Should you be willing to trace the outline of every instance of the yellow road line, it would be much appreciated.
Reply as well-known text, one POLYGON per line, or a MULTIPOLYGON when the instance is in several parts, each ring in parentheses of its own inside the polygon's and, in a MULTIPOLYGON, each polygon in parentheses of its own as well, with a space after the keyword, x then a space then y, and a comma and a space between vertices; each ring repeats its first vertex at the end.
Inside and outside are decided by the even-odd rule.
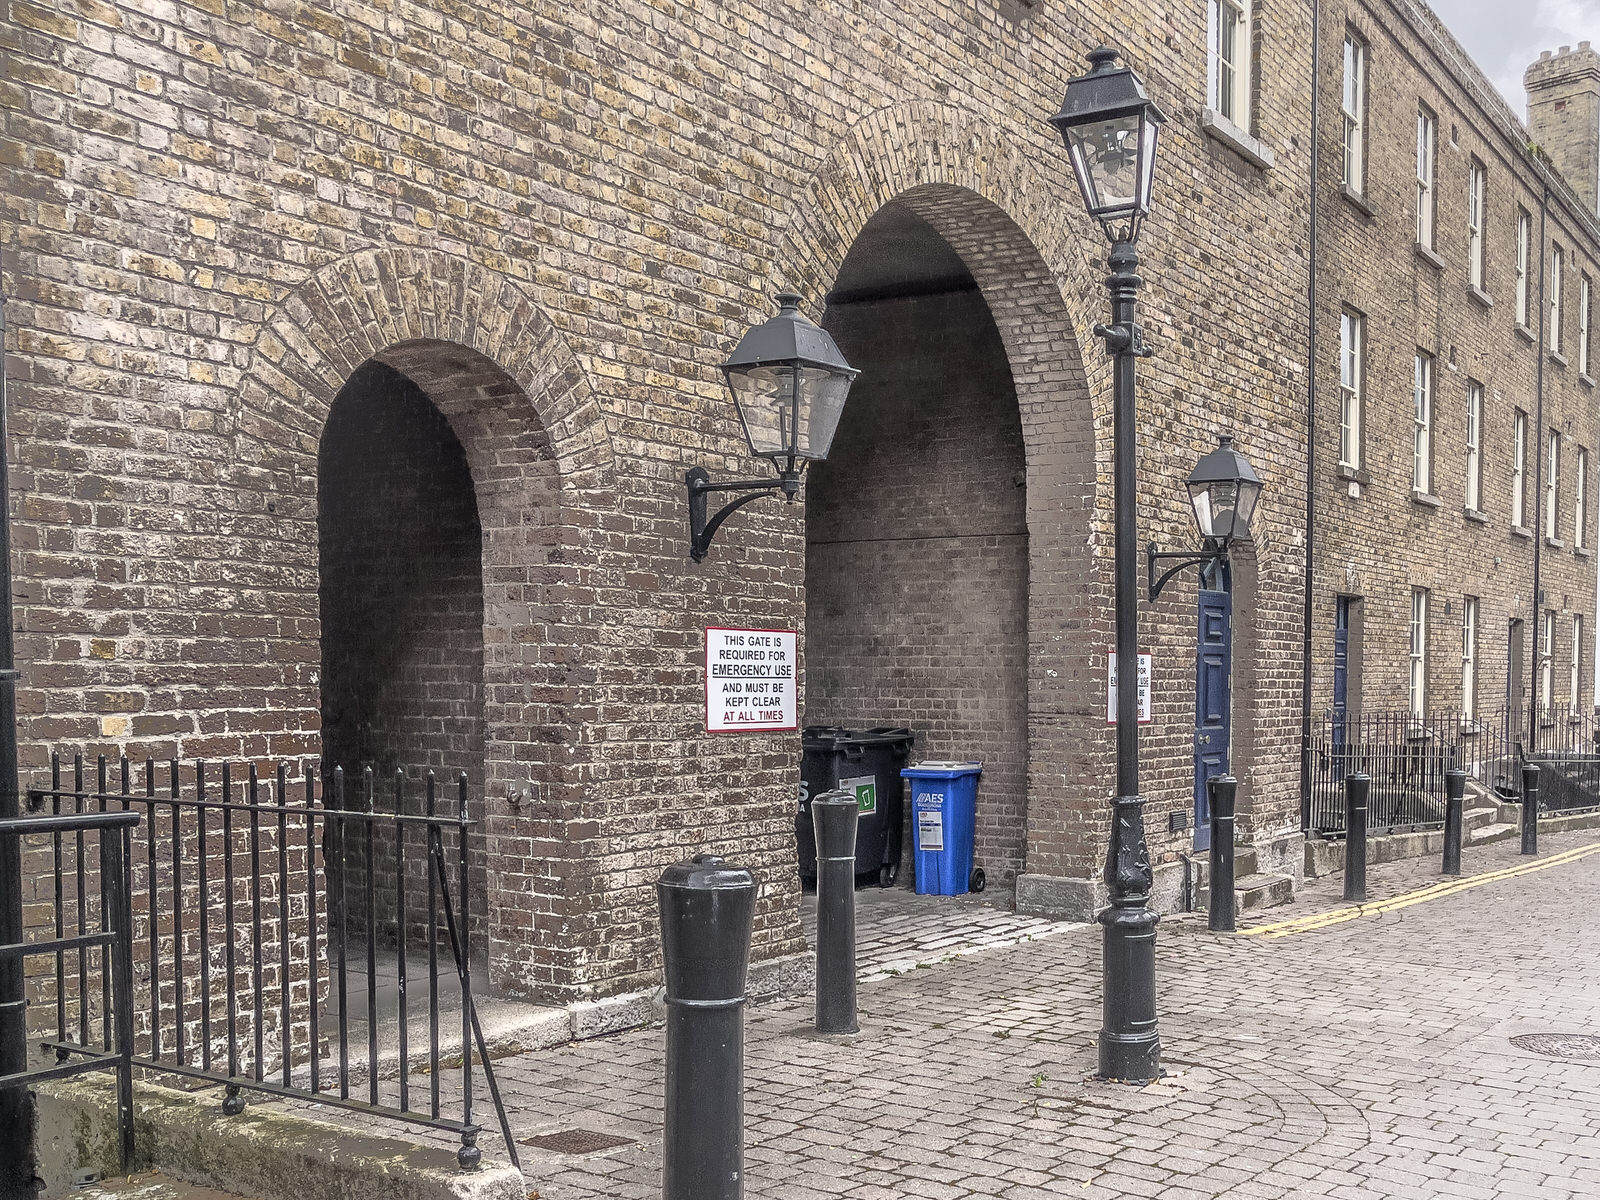
POLYGON ((1452 879, 1382 901, 1371 902, 1241 930, 1239 936, 1262 936, 1274 939, 1323 928, 1368 916, 1391 912, 1488 884, 1574 862, 1600 852, 1600 844, 1591 844, 1509 868, 1461 879, 1452 879))

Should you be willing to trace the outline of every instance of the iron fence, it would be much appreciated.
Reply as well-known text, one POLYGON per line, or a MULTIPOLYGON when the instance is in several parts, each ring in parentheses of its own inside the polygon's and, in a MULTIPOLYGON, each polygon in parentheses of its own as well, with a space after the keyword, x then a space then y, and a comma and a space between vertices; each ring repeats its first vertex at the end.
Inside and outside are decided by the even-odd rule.
POLYGON ((101 1070, 115 1072, 119 1156, 124 1170, 132 1164, 134 1144, 132 1069, 134 1064, 132 936, 131 833, 140 820, 138 813, 120 810, 0 819, 0 838, 47 838, 57 865, 55 919, 47 937, 24 935, 23 942, 0 945, 0 956, 23 959, 54 958, 58 1016, 55 1037, 41 1044, 48 1060, 0 1078, 0 1091, 101 1070), (65 916, 60 863, 72 859, 77 882, 75 916, 70 933, 65 916), (97 849, 93 895, 98 920, 90 919, 90 886, 86 835, 96 835, 97 849), (77 994, 72 998, 77 1020, 69 1024, 67 1014, 66 963, 75 958, 77 994), (101 988, 100 1021, 90 1021, 90 998, 82 992, 96 974, 101 988))
MULTIPOLYGON (((418 786, 396 771, 379 807, 377 780, 369 768, 349 797, 342 769, 321 778, 312 765, 280 763, 265 774, 254 764, 115 763, 99 758, 93 787, 86 785, 84 760, 74 758, 70 788, 56 756, 49 788, 29 791, 30 808, 72 818, 97 811, 143 815, 142 836, 129 850, 133 990, 120 992, 84 957, 58 952, 53 986, 57 1042, 76 1020, 81 1035, 97 1002, 103 1022, 128 1018, 133 1066, 224 1086, 224 1112, 242 1112, 244 1091, 319 1103, 447 1131, 459 1138, 458 1162, 470 1170, 481 1158, 474 1112, 474 1051, 512 1163, 519 1161, 473 1001, 466 775, 457 779, 452 803, 429 772, 418 786), (418 960, 425 962, 426 1001, 412 995, 418 960)), ((51 863, 57 939, 68 925, 92 923, 92 873, 82 854, 65 855, 58 835, 51 863)))
POLYGON ((1485 789, 1508 801, 1520 800, 1520 768, 1526 761, 1541 765, 1541 809, 1549 811, 1600 809, 1600 731, 1594 710, 1561 706, 1508 706, 1487 714, 1380 712, 1349 714, 1327 711, 1309 735, 1307 749, 1311 787, 1307 831, 1326 837, 1343 836, 1345 818, 1344 779, 1359 770, 1372 778, 1368 826, 1373 833, 1442 827, 1445 803, 1444 775, 1456 766, 1485 789))

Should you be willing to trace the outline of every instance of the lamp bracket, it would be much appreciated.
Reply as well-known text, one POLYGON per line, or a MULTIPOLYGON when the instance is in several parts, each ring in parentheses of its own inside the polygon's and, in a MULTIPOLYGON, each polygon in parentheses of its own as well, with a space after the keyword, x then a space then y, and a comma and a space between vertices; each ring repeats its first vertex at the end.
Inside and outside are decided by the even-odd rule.
POLYGON ((713 482, 707 471, 700 467, 690 468, 685 477, 688 500, 691 541, 690 556, 696 563, 704 560, 717 531, 726 519, 741 508, 775 490, 781 490, 790 502, 797 496, 800 486, 800 470, 792 465, 787 469, 780 469, 778 478, 713 482), (742 491, 746 493, 733 499, 708 518, 707 495, 713 492, 742 491))
POLYGON ((1139 358, 1153 357, 1155 351, 1144 339, 1142 327, 1133 321, 1111 325, 1096 324, 1093 333, 1105 341, 1108 353, 1114 356, 1126 353, 1139 358))
POLYGON ((1167 583, 1182 571, 1191 566, 1205 567, 1228 557, 1228 544, 1208 540, 1205 549, 1199 554, 1189 551, 1159 552, 1154 542, 1147 545, 1148 599, 1153 603, 1167 583), (1180 559, 1158 577, 1157 572, 1157 561, 1180 559))

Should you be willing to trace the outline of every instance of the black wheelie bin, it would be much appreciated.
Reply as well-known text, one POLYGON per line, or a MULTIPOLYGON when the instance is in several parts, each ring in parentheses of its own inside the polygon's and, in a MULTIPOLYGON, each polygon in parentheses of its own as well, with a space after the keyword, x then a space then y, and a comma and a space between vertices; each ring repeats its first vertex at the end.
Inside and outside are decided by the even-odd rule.
POLYGON ((885 888, 894 885, 900 864, 904 824, 903 783, 900 773, 907 763, 916 737, 908 728, 877 727, 858 733, 836 726, 807 726, 802 732, 802 761, 796 829, 800 873, 804 881, 815 882, 816 860, 810 798, 836 788, 855 792, 860 810, 855 869, 858 884, 869 880, 885 888))

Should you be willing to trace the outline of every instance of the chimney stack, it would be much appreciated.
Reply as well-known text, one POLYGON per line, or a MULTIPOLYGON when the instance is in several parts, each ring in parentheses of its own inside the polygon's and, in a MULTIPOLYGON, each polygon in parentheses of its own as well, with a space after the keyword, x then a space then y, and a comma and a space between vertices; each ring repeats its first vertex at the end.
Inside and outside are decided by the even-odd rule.
POLYGON ((1592 212, 1600 211, 1600 56, 1583 40, 1576 49, 1564 45, 1558 52, 1542 51, 1539 60, 1528 67, 1523 78, 1528 97, 1528 124, 1532 140, 1540 147, 1592 212))

